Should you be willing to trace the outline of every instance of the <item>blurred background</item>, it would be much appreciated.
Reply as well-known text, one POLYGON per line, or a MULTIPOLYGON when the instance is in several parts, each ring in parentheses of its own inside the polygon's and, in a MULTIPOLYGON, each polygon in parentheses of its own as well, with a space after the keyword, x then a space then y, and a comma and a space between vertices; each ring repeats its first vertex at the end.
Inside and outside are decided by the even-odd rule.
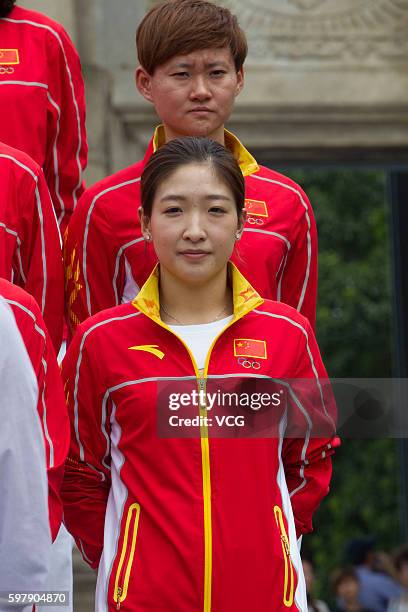
MULTIPOLYGON (((407 377, 408 241, 408 0, 219 0, 236 14, 248 37, 250 53, 246 64, 246 84, 229 125, 259 161, 292 177, 306 190, 315 212, 319 234, 319 295, 317 317, 317 337, 330 377, 407 377)), ((142 158, 157 119, 151 106, 139 96, 134 86, 135 54, 135 31, 146 10, 158 2, 145 0, 26 0, 20 4, 45 13, 63 23, 79 50, 85 78, 87 101, 87 122, 90 156, 86 178, 88 186, 103 177, 142 158)), ((335 458, 332 491, 315 516, 315 533, 304 538, 303 551, 313 559, 315 578, 314 593, 333 605, 335 597, 329 583, 333 570, 353 561, 344 557, 350 540, 375 535, 375 549, 387 553, 408 540, 407 478, 408 454, 405 440, 345 440, 335 458)), ((92 610, 93 573, 76 557, 76 611, 92 610)))

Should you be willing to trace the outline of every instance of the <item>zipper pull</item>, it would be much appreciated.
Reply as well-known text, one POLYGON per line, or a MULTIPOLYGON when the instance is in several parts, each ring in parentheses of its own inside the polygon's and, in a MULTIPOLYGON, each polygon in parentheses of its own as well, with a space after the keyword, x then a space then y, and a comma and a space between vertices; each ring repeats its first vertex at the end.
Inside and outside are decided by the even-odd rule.
POLYGON ((116 609, 119 610, 120 610, 121 605, 121 601, 120 598, 122 594, 123 590, 122 587, 118 586, 117 591, 117 600, 116 609))

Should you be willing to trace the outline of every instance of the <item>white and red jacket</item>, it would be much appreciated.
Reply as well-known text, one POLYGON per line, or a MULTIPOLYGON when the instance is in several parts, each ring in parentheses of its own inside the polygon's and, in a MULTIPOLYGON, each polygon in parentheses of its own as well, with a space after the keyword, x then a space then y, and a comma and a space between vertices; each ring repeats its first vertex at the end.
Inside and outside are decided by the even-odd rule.
MULTIPOLYGON (((202 430, 194 439, 159 438, 157 430, 159 388, 166 380, 173 388, 189 381, 193 389, 203 388, 213 379, 247 378, 248 372, 234 353, 240 339, 264 346, 255 376, 310 379, 313 386, 318 387, 317 377, 327 377, 310 324, 302 315, 288 305, 262 300, 239 272, 233 267, 234 317, 212 344, 204 370, 200 373, 188 347, 160 318, 158 276, 155 270, 133 302, 99 313, 80 325, 63 362, 62 370, 71 421, 71 446, 63 484, 64 520, 86 560, 94 568, 99 568, 96 601, 97 612, 118 610, 137 612, 152 610, 171 612, 274 612, 307 609, 304 584, 296 537, 312 530, 312 516, 330 486, 332 453, 337 439, 311 437, 309 428, 302 438, 214 439, 202 430)), ((320 400, 312 408, 313 420, 331 420, 320 400)))
MULTIPOLYGON (((66 288, 71 331, 88 317, 102 310, 131 300, 146 280, 156 260, 153 247, 146 248, 141 234, 138 213, 140 202, 140 178, 145 165, 152 154, 164 141, 164 132, 161 125, 156 131, 143 160, 99 182, 84 193, 71 220, 65 242, 66 288)), ((266 298, 288 303, 307 317, 314 328, 315 322, 317 279, 317 235, 313 211, 305 194, 298 185, 285 176, 260 166, 233 134, 225 131, 225 143, 238 160, 246 181, 246 207, 248 216, 243 235, 233 259, 260 295, 266 298)))
POLYGON ((54 345, 57 352, 61 344, 64 306, 64 281, 60 235, 49 193, 41 168, 27 155, 0 142, 0 276, 22 287, 35 298, 40 308, 54 345))
POLYGON ((16 6, 7 17, 0 19, 0 134, 0 140, 29 154, 43 169, 61 229, 65 228, 83 188, 82 174, 87 162, 87 146, 85 126, 85 106, 84 87, 79 57, 70 39, 62 26, 41 13, 16 6))
POLYGON ((69 423, 61 377, 54 350, 40 311, 34 298, 22 289, 0 277, 0 294, 12 309, 16 322, 32 364, 38 385, 38 411, 44 436, 49 492, 49 514, 51 534, 54 541, 58 533, 62 518, 62 505, 60 495, 60 491, 64 470, 64 464, 68 453, 70 436, 69 429, 69 423))

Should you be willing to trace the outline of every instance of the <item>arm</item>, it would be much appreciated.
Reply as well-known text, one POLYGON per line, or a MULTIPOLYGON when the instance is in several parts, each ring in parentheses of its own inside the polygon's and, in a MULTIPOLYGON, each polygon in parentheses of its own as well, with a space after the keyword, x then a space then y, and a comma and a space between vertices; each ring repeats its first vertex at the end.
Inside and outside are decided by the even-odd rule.
POLYGON ((124 280, 124 269, 122 257, 116 271, 117 251, 117 245, 110 221, 106 215, 102 203, 92 190, 87 190, 82 196, 72 217, 64 238, 65 287, 68 318, 71 333, 74 334, 76 327, 90 316, 102 310, 119 304, 123 290, 124 280))
MULTIPOLYGON (((36 409, 38 391, 33 371, 11 312, 1 299, 0 302, 0 384, 2 398, 0 404, 0 477, 0 538, 1 542, 0 555, 0 591, 11 590, 42 590, 46 578, 51 548, 51 542, 48 519, 46 471, 44 449, 40 425, 36 409)), ((0 600, 0 609, 7 609, 6 604, 0 600)))
POLYGON ((313 329, 315 329, 318 268, 317 264, 318 250, 316 224, 312 208, 306 195, 299 187, 297 193, 293 194, 295 211, 290 239, 291 247, 281 281, 281 301, 292 306, 308 319, 313 329))
POLYGON ((47 51, 50 70, 49 80, 47 140, 47 155, 44 170, 59 224, 63 233, 79 198, 84 189, 82 175, 87 163, 87 156, 88 152, 85 123, 85 99, 84 86, 79 57, 70 39, 61 26, 56 36, 50 33, 47 51))
MULTIPOLYGON (((110 459, 107 455, 107 441, 101 430, 103 397, 97 362, 101 358, 90 349, 81 326, 75 336, 63 361, 62 372, 71 423, 71 444, 66 466, 62 494, 64 506, 64 521, 69 532, 73 535, 84 558, 95 570, 98 566, 103 547, 104 524, 107 501, 111 484, 110 471, 106 466, 110 464, 110 459)), ((107 428, 110 421, 108 413, 105 421, 107 428)))
POLYGON ((63 312, 64 306, 63 268, 60 235, 48 189, 42 171, 38 167, 37 174, 27 175, 27 184, 22 183, 19 196, 20 200, 20 222, 22 229, 21 262, 15 262, 15 282, 22 287, 35 298, 40 308, 54 345, 55 350, 59 351, 62 339, 63 312))
POLYGON ((335 428, 336 410, 334 400, 327 379, 327 374, 322 362, 318 347, 310 324, 304 319, 303 330, 300 334, 297 355, 298 360, 295 378, 290 382, 293 394, 289 395, 288 412, 288 424, 282 449, 282 458, 296 525, 297 537, 312 530, 312 516, 324 497, 328 493, 332 470, 331 456, 340 442, 335 436, 335 428))
POLYGON ((62 519, 62 505, 60 494, 66 457, 68 452, 70 433, 68 416, 60 373, 52 343, 43 319, 36 303, 32 297, 27 295, 27 303, 23 306, 13 305, 16 320, 32 364, 37 379, 38 389, 38 403, 37 407, 42 429, 45 446, 49 492, 49 515, 52 538, 56 539, 62 519))

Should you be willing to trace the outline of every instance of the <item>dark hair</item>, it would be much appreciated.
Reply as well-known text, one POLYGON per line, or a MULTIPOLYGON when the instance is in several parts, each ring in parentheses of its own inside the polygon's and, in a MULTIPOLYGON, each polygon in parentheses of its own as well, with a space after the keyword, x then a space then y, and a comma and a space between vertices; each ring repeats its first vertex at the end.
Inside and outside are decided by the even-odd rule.
POLYGON ((5 17, 10 13, 13 8, 16 1, 17 0, 0 0, 0 18, 5 17))
POLYGON ((357 574, 353 567, 347 567, 345 568, 338 569, 333 572, 330 582, 332 590, 335 594, 340 585, 345 581, 350 579, 355 581, 355 582, 359 583, 359 579, 357 574))
POLYGON ((141 178, 141 199, 144 217, 151 218, 154 198, 159 184, 180 167, 193 163, 210 163, 216 174, 232 191, 236 206, 238 216, 240 216, 244 207, 245 199, 245 182, 240 167, 230 151, 218 143, 207 138, 193 137, 184 137, 171 140, 156 151, 151 157, 144 169, 141 178))
POLYGON ((395 567, 397 571, 401 571, 403 565, 408 564, 408 545, 404 545, 396 550, 393 554, 393 560, 395 567))
POLYGON ((205 0, 170 0, 151 9, 140 23, 136 33, 136 43, 139 62, 146 71, 152 75, 157 67, 165 63, 174 56, 204 49, 228 47, 231 52, 236 70, 241 70, 248 51, 246 37, 239 25, 236 17, 227 9, 205 0))

